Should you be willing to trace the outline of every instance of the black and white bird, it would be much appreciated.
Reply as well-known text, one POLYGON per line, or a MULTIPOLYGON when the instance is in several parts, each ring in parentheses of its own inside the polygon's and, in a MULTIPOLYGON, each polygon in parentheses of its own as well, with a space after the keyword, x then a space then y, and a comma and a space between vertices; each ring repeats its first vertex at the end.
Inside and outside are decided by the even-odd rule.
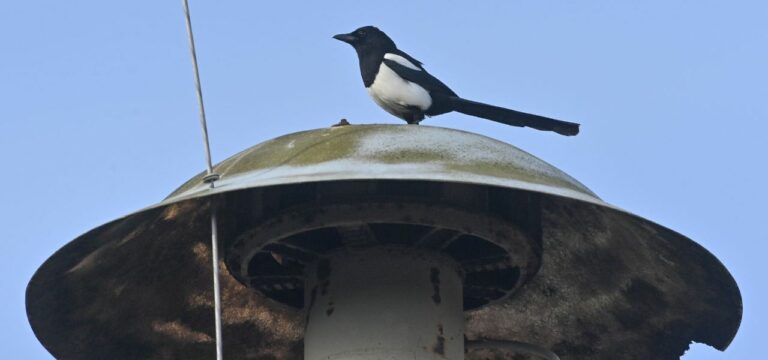
POLYGON ((529 127, 546 131, 553 131, 566 136, 576 135, 579 131, 579 124, 562 121, 468 100, 461 98, 447 86, 425 70, 422 63, 398 48, 395 44, 384 32, 373 26, 365 26, 347 34, 338 34, 333 37, 354 47, 358 56, 363 82, 369 94, 378 105, 388 112, 404 120, 410 124, 417 124, 427 116, 434 116, 454 111, 514 126, 529 127))

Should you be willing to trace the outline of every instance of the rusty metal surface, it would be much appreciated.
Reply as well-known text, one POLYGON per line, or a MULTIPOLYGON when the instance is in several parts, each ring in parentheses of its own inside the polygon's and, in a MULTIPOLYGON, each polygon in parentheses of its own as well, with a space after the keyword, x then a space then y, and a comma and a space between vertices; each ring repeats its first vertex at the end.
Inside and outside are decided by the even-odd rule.
MULTIPOLYGON (((603 203, 580 184, 556 173, 530 170, 539 175, 524 180, 491 176, 462 178, 477 185, 461 185, 462 180, 432 171, 430 179, 406 183, 391 180, 332 182, 337 197, 356 198, 352 190, 376 184, 381 187, 397 182, 404 197, 435 193, 432 188, 450 186, 462 206, 499 198, 505 192, 540 196, 543 257, 538 275, 515 295, 498 303, 466 313, 468 340, 516 340, 552 349, 563 359, 678 359, 692 340, 725 349, 735 335, 741 319, 741 299, 735 281, 714 256, 686 237, 603 203), (487 191, 485 198, 453 190, 463 186, 474 191, 487 191)), ((101 226, 70 242, 45 262, 29 282, 26 299, 28 316, 37 338, 58 359, 209 359, 214 357, 208 210, 210 197, 188 185, 160 204, 101 226)), ((304 315, 260 295, 234 279, 221 261, 225 357, 241 359, 301 359, 304 315)), ((239 165, 224 161, 232 168, 243 167, 238 176, 219 165, 217 170, 232 181, 242 181, 245 185, 230 184, 215 198, 225 205, 220 238, 233 240, 247 223, 275 210, 271 203, 286 208, 311 198, 308 188, 316 190, 331 182, 306 183, 263 188, 256 185, 266 176, 258 161, 247 162, 240 154, 239 165)), ((513 359, 513 355, 473 350, 467 359, 513 359)), ((294 176, 270 167, 274 180, 294 176)), ((523 159, 520 168, 542 170, 540 165, 531 168, 529 159, 523 159)), ((509 146, 510 159, 526 154, 509 146)), ((372 167, 370 178, 378 178, 381 167, 372 167)), ((513 164, 502 167, 512 172, 513 164)))
POLYGON ((639 218, 629 217, 614 210, 549 198, 544 205, 544 252, 540 272, 519 295, 502 304, 493 305, 469 314, 467 336, 472 339, 487 338, 518 339, 551 349, 563 359, 678 359, 688 347, 690 341, 701 342, 724 351, 735 335, 740 323, 742 309, 741 298, 735 281, 715 257, 700 246, 681 235, 639 218))

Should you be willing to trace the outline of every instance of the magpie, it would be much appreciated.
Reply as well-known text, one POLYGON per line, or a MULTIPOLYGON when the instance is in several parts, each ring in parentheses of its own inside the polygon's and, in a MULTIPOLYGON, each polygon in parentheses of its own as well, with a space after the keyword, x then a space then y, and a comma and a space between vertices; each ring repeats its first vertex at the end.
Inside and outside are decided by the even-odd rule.
POLYGON ((545 131, 553 131, 566 136, 576 135, 579 131, 579 124, 557 120, 473 101, 461 98, 445 84, 427 72, 422 63, 398 48, 390 37, 374 26, 364 26, 350 33, 334 35, 333 38, 350 44, 357 52, 363 82, 369 94, 380 107, 410 124, 417 124, 427 116, 434 116, 454 111, 514 126, 529 127, 545 131))

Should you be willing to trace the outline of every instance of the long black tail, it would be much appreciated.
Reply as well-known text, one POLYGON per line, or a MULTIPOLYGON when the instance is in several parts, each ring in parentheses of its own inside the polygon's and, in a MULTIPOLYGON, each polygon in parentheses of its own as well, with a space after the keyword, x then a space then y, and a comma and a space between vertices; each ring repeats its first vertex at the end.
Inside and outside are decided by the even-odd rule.
POLYGON ((452 110, 460 112, 465 114, 483 118, 513 126, 528 127, 544 131, 553 131, 566 136, 573 136, 579 133, 579 124, 557 120, 541 116, 526 113, 468 100, 457 97, 449 97, 452 110))

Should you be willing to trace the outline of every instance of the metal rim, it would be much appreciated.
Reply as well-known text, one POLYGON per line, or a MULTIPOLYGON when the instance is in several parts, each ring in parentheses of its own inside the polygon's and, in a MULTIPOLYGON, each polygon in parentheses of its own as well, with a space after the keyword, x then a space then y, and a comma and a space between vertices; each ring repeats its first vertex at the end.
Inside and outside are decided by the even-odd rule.
POLYGON ((303 307, 303 273, 304 266, 328 254, 345 248, 387 245, 433 249, 449 255, 459 263, 464 277, 465 298, 464 303, 465 310, 476 308, 507 298, 534 276, 540 266, 540 240, 533 238, 513 224, 490 214, 473 212, 463 209, 417 203, 392 203, 371 202, 354 204, 338 204, 288 210, 272 217, 240 235, 226 253, 226 262, 231 273, 242 283, 281 303, 297 308, 303 307), (415 241, 398 244, 387 238, 386 231, 410 232, 415 241), (332 242, 331 246, 317 245, 321 241, 332 242), (323 241, 322 236, 336 238, 323 241))

